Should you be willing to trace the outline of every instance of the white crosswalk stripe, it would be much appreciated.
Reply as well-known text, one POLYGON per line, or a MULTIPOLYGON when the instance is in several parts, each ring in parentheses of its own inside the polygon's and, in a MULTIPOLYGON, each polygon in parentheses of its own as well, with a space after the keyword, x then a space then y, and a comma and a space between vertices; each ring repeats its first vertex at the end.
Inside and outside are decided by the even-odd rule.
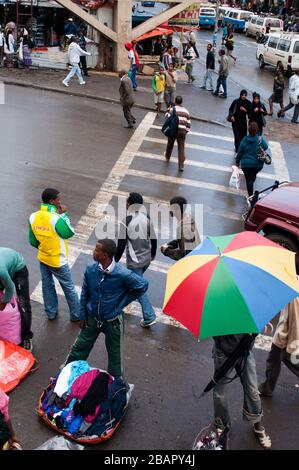
MULTIPOLYGON (((76 234, 70 242, 70 252, 69 263, 72 268, 80 255, 91 256, 93 248, 88 242, 99 221, 113 221, 114 225, 118 223, 117 219, 104 214, 108 205, 113 203, 115 198, 126 198, 128 193, 120 188, 127 177, 133 177, 137 185, 142 183, 145 179, 153 182, 170 183, 177 186, 179 190, 183 186, 188 186, 198 189, 210 190, 217 193, 239 197, 240 205, 233 204, 230 211, 221 207, 212 207, 206 204, 204 206, 204 213, 211 215, 216 215, 232 221, 240 221, 241 214, 237 212, 242 208, 244 191, 238 191, 223 185, 206 181, 178 176, 172 176, 152 171, 137 170, 133 166, 137 158, 148 159, 154 166, 156 161, 165 161, 164 157, 156 147, 162 144, 165 148, 166 138, 156 138, 148 135, 151 130, 160 130, 161 126, 154 125, 156 113, 148 113, 135 131, 101 188, 89 205, 85 213, 80 219, 75 228, 76 234), (142 147, 144 142, 151 145, 150 151, 145 151, 142 147)), ((185 167, 202 168, 206 171, 212 171, 217 180, 217 172, 229 174, 231 170, 231 166, 215 164, 212 160, 214 155, 230 156, 233 164, 233 147, 228 150, 228 144, 233 144, 233 138, 229 136, 199 132, 192 130, 189 135, 199 138, 199 144, 187 143, 186 148, 193 149, 212 154, 210 162, 200 161, 201 152, 197 154, 198 159, 187 159, 185 167), (225 143, 225 148, 206 144, 207 140, 211 142, 215 141, 225 143)), ((258 177, 270 180, 278 178, 289 179, 289 174, 285 162, 281 146, 278 142, 271 142, 271 149, 274 163, 275 175, 263 172, 258 177)), ((165 315, 160 308, 155 307, 158 323, 185 329, 182 325, 165 315)), ((165 276, 173 262, 165 262, 156 260, 151 263, 149 269, 165 276)), ((255 347, 269 351, 271 339, 267 336, 259 335, 255 347)), ((143 201, 147 204, 157 204, 169 207, 169 202, 146 194, 143 201)), ((134 302, 126 310, 126 314, 142 316, 139 302, 134 302)), ((41 281, 36 287, 30 298, 43 304, 41 281)), ((57 289, 57 294, 63 294, 58 284, 57 289)), ((82 288, 76 286, 78 294, 82 288)), ((160 236, 164 234, 162 226, 160 236)))

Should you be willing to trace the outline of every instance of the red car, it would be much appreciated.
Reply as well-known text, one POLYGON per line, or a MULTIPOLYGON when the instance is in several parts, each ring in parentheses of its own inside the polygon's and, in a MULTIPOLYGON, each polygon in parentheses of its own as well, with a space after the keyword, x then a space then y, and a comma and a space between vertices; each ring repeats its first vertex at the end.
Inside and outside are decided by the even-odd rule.
POLYGON ((274 185, 260 192, 256 191, 254 195, 248 201, 251 207, 245 217, 245 229, 250 231, 263 232, 266 237, 292 251, 297 252, 297 268, 299 263, 299 182, 293 183, 280 183, 277 181, 274 185))

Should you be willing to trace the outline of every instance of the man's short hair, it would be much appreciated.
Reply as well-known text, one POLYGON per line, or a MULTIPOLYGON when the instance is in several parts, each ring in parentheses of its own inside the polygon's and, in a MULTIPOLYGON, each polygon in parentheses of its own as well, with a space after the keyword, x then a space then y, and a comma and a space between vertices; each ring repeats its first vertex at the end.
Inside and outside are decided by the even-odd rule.
POLYGON ((139 204, 137 205, 143 205, 143 199, 142 195, 136 192, 131 192, 128 197, 127 200, 127 202, 131 205, 139 204))
POLYGON ((183 98, 180 96, 176 96, 175 100, 175 104, 180 105, 183 103, 183 98))
POLYGON ((105 239, 98 240, 98 242, 97 243, 102 245, 103 249, 104 252, 111 258, 115 257, 117 250, 116 243, 112 240, 107 238, 105 239))
POLYGON ((185 209, 187 204, 187 200, 184 197, 180 196, 176 196, 178 197, 173 197, 170 201, 170 205, 178 205, 180 207, 181 213, 183 213, 185 209))
POLYGON ((43 203, 47 204, 51 200, 55 200, 60 193, 61 192, 57 190, 52 188, 46 188, 43 192, 41 196, 43 203))

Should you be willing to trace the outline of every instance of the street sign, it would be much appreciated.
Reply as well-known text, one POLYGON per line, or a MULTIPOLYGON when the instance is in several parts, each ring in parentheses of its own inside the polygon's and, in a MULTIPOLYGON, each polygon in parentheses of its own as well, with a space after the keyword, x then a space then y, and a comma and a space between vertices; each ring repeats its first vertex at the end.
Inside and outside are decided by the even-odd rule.
POLYGON ((199 11, 200 3, 195 3, 190 6, 172 18, 168 21, 168 24, 172 26, 180 25, 180 26, 184 25, 189 26, 198 26, 199 20, 199 11))

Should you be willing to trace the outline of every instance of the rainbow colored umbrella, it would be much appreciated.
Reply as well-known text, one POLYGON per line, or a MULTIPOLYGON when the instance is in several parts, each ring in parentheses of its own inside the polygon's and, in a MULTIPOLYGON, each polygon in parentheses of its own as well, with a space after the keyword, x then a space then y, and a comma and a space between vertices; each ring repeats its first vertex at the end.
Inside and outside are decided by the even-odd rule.
POLYGON ((208 237, 195 249, 188 255, 171 267, 168 273, 163 312, 177 320, 193 333, 195 337, 202 339, 213 336, 246 333, 260 333, 265 326, 283 307, 295 297, 299 295, 299 286, 296 275, 295 264, 295 253, 288 251, 277 244, 254 232, 242 232, 242 233, 219 237, 208 237))

